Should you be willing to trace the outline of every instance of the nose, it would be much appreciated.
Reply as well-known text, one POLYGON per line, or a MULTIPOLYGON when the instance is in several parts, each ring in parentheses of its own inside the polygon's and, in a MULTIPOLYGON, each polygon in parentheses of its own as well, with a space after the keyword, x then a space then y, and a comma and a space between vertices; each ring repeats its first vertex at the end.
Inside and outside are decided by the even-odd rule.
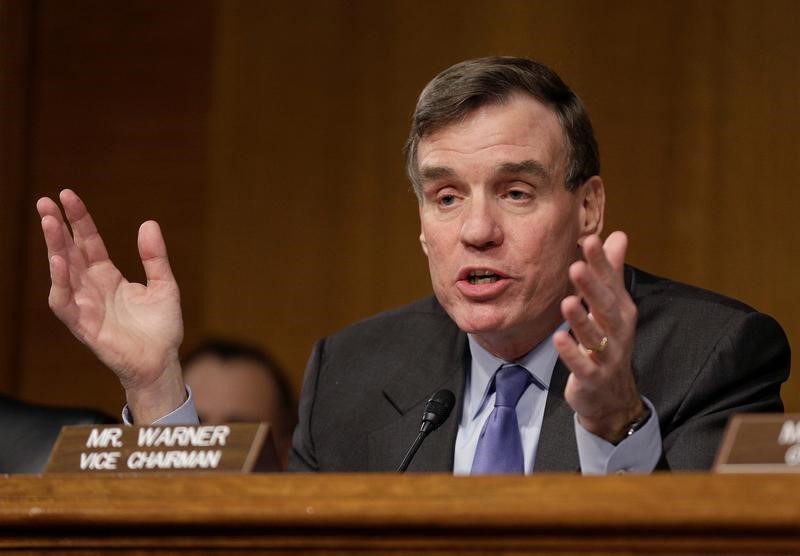
POLYGON ((460 236, 462 243, 469 247, 477 249, 484 250, 501 245, 503 240, 503 233, 495 211, 496 207, 488 200, 481 196, 473 196, 463 212, 463 218, 460 236))

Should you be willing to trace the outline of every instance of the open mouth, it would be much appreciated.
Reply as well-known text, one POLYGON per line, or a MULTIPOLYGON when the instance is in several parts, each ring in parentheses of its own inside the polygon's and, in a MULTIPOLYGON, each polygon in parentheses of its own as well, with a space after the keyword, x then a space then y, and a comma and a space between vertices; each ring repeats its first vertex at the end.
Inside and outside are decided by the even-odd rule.
POLYGON ((475 270, 470 272, 467 278, 470 284, 476 285, 483 284, 488 284, 496 282, 502 277, 488 270, 475 270))

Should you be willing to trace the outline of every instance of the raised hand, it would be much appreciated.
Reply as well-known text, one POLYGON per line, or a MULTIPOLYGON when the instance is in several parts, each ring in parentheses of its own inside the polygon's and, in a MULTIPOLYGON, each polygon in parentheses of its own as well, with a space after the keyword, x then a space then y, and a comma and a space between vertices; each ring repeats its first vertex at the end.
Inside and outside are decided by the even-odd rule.
POLYGON ((115 372, 126 392, 128 403, 136 422, 150 422, 172 411, 186 399, 178 357, 178 351, 183 335, 179 290, 170 268, 165 244, 158 223, 147 221, 139 228, 138 247, 147 278, 147 285, 127 281, 109 258, 106 248, 84 203, 72 190, 63 190, 59 196, 72 232, 64 221, 58 205, 47 197, 39 199, 37 207, 48 252, 51 280, 49 303, 52 310, 77 338, 91 349, 101 361, 115 372))
POLYGON ((645 410, 634 379, 631 363, 637 316, 637 309, 624 284, 624 261, 628 238, 621 232, 613 232, 603 245, 597 235, 587 237, 583 244, 584 261, 579 261, 570 266, 570 278, 578 293, 563 299, 561 306, 562 314, 569 323, 574 337, 563 331, 555 333, 554 342, 562 359, 571 372, 565 391, 565 399, 576 412, 582 426, 588 431, 615 444, 624 438, 629 424, 637 419, 645 410))

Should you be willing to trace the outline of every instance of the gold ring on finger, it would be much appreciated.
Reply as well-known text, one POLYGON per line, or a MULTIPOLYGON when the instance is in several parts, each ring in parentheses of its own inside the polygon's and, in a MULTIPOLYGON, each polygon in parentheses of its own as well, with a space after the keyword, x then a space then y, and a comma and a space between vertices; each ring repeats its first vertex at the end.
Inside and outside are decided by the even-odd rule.
POLYGON ((606 348, 608 344, 608 337, 604 336, 601 340, 599 345, 597 347, 591 348, 584 346, 586 353, 590 355, 594 353, 602 353, 606 348))

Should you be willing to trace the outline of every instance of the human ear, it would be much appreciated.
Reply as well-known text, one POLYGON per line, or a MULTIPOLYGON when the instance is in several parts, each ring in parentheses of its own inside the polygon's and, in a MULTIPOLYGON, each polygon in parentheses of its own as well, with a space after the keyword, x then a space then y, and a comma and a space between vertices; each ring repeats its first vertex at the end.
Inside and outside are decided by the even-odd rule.
POLYGON ((422 249, 425 255, 428 256, 428 246, 425 237, 424 232, 421 232, 419 238, 422 249))
POLYGON ((576 193, 580 198, 579 218, 580 232, 578 243, 581 244, 585 238, 591 235, 598 235, 602 232, 604 221, 605 193, 602 179, 597 174, 587 180, 581 185, 576 193))

